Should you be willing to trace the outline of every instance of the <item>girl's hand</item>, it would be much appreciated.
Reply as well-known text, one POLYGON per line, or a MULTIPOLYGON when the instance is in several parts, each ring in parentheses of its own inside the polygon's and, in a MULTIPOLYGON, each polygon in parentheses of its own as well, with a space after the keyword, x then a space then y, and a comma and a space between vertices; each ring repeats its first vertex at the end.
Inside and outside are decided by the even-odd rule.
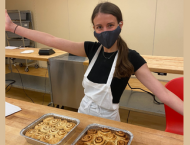
POLYGON ((6 8, 5 10, 5 31, 9 31, 13 32, 16 24, 13 23, 8 14, 6 8))

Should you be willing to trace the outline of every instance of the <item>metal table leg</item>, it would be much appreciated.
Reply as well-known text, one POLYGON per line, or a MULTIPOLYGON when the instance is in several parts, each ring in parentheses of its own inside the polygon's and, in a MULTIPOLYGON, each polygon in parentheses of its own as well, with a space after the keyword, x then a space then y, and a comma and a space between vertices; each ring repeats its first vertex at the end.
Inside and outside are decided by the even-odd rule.
POLYGON ((12 58, 8 57, 9 68, 12 74, 12 66, 11 59, 12 58))
POLYGON ((52 84, 51 81, 50 68, 50 64, 48 60, 47 62, 47 66, 49 78, 50 87, 50 91, 51 101, 48 105, 48 106, 52 106, 50 105, 54 106, 53 99, 52 87, 51 84, 52 84))

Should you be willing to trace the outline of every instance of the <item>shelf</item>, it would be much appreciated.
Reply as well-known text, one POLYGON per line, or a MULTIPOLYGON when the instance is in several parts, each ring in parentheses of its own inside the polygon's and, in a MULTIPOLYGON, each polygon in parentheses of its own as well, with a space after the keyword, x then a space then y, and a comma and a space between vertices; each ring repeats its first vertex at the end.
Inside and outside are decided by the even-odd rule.
MULTIPOLYGON (((150 114, 161 116, 165 116, 165 111, 164 106, 163 104, 159 105, 155 104, 153 101, 153 97, 150 95, 144 92, 133 91, 129 90, 125 90, 122 95, 120 101, 119 106, 120 104, 120 108, 126 109, 139 112, 150 114)), ((156 100, 160 102, 161 102, 157 97, 156 96, 156 100)))
MULTIPOLYGON (((11 86, 18 88, 23 88, 24 85, 24 89, 31 90, 33 91, 45 93, 45 85, 46 87, 46 93, 50 94, 50 89, 49 78, 42 77, 29 75, 24 74, 14 73, 10 73, 6 74, 6 80, 13 80, 17 81, 11 86), (23 86, 22 87, 22 82, 23 82, 23 86), (20 75, 22 77, 20 79, 20 75), (22 78, 22 81, 21 83, 21 79, 22 78)), ((7 85, 12 81, 6 81, 6 85, 7 85)))
MULTIPOLYGON (((23 25, 21 26, 29 29, 33 29, 32 30, 34 29, 32 17, 32 14, 30 10, 7 10, 8 14, 13 22, 18 25, 23 25)), ((23 39, 24 37, 18 35, 10 32, 6 32, 6 39, 7 45, 12 46, 16 46, 21 47, 19 46, 27 47, 31 47, 35 48, 36 46, 35 47, 35 42, 28 39, 24 39, 24 41, 22 40, 19 41, 17 38, 23 39)))

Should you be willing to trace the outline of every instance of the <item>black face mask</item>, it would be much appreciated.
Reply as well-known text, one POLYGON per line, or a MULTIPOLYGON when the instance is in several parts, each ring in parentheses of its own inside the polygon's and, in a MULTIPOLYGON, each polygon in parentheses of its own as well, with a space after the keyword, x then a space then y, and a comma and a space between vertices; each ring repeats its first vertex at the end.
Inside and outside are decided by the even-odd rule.
POLYGON ((110 48, 111 48, 116 41, 121 31, 121 29, 119 25, 115 30, 111 31, 105 31, 101 33, 99 33, 99 34, 94 31, 94 35, 103 46, 109 49, 110 48))

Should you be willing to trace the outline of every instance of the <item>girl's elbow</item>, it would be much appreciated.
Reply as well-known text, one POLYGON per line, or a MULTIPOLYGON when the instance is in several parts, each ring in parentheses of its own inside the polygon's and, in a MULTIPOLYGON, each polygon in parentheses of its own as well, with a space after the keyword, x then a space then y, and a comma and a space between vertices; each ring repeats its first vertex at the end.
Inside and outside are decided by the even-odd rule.
POLYGON ((164 92, 163 92, 158 95, 157 96, 162 103, 167 104, 170 102, 170 95, 169 90, 168 90, 165 88, 164 92))

